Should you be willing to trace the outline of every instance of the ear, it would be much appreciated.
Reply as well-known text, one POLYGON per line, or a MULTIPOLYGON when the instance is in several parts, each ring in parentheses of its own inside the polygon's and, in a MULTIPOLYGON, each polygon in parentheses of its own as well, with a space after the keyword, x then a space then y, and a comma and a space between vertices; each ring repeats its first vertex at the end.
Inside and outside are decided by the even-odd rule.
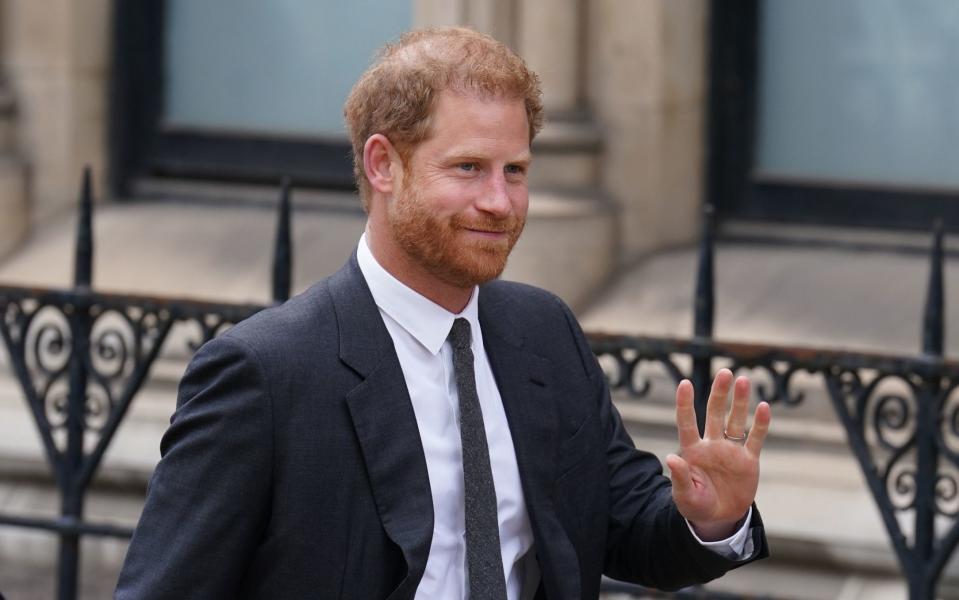
POLYGON ((372 189, 382 194, 392 194, 397 184, 396 177, 398 172, 397 168, 401 166, 398 152, 386 136, 381 134, 374 134, 368 138, 364 146, 363 156, 365 175, 372 189))

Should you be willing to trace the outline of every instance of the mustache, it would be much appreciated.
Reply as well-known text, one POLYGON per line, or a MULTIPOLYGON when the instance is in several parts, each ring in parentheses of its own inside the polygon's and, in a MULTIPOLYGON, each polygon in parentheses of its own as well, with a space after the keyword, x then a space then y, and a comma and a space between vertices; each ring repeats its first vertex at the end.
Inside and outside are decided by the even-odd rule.
POLYGON ((522 225, 519 219, 514 216, 511 216, 500 219, 490 217, 479 219, 468 219, 461 217, 454 217, 451 221, 452 225, 458 228, 476 230, 495 233, 508 233, 513 232, 522 225))

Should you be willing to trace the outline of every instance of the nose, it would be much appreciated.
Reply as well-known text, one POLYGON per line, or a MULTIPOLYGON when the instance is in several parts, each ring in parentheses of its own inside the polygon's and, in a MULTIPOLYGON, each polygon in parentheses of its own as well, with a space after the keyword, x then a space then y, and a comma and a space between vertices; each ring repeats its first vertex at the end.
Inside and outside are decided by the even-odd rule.
POLYGON ((477 204, 478 209, 495 217, 506 217, 511 213, 512 209, 509 186, 504 173, 501 171, 491 175, 487 186, 477 204))

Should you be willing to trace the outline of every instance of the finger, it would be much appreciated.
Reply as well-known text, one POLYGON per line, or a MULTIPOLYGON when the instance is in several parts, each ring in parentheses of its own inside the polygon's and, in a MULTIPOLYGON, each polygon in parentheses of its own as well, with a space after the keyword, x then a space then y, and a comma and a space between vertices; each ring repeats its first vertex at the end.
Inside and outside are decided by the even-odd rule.
POLYGON ((730 437, 742 438, 745 434, 748 415, 748 405, 750 394, 750 382, 747 377, 741 376, 736 379, 733 388, 733 397, 732 406, 727 423, 725 427, 725 431, 730 437))
POLYGON ((677 388, 676 397, 676 418, 680 448, 684 449, 700 441, 700 437, 695 413, 694 402, 694 390, 691 382, 687 380, 682 380, 677 388))
POLYGON ((687 462, 676 454, 669 454, 666 458, 666 462, 670 472, 670 478, 672 482, 674 495, 683 497, 689 494, 692 485, 689 467, 687 462))
POLYGON ((748 452, 757 457, 759 456, 765 440, 769 427, 771 419, 771 410, 767 402, 761 402, 757 407, 754 416, 753 426, 746 441, 745 446, 748 452))
POLYGON ((730 385, 732 380, 732 372, 724 368, 719 371, 715 377, 707 403, 706 422, 704 439, 722 439, 730 385))

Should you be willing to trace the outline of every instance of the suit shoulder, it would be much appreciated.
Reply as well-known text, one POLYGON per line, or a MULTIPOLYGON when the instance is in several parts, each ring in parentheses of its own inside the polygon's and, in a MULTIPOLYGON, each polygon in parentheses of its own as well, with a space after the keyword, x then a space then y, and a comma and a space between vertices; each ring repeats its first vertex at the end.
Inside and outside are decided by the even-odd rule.
POLYGON ((335 339, 335 319, 332 305, 327 288, 327 280, 322 280, 310 288, 282 304, 266 308, 235 325, 221 336, 226 340, 233 340, 264 358, 307 339, 321 343, 325 339, 335 339))
POLYGON ((548 307, 569 310, 564 301, 552 292, 529 284, 511 281, 496 280, 483 285, 482 292, 486 299, 499 303, 508 303, 518 308, 541 308, 548 307))
POLYGON ((494 320, 503 317, 509 326, 516 329, 535 352, 562 362, 572 359, 571 369, 573 364, 591 377, 595 376, 595 359, 585 335, 572 311, 564 301, 552 292, 527 284, 504 281, 496 281, 484 286, 481 301, 487 302, 488 313, 494 320))
POLYGON ((552 292, 532 285, 510 281, 496 280, 483 286, 481 290, 481 299, 496 306, 498 310, 512 314, 523 321, 535 326, 544 323, 555 323, 556 319, 575 320, 570 309, 562 299, 552 292))

